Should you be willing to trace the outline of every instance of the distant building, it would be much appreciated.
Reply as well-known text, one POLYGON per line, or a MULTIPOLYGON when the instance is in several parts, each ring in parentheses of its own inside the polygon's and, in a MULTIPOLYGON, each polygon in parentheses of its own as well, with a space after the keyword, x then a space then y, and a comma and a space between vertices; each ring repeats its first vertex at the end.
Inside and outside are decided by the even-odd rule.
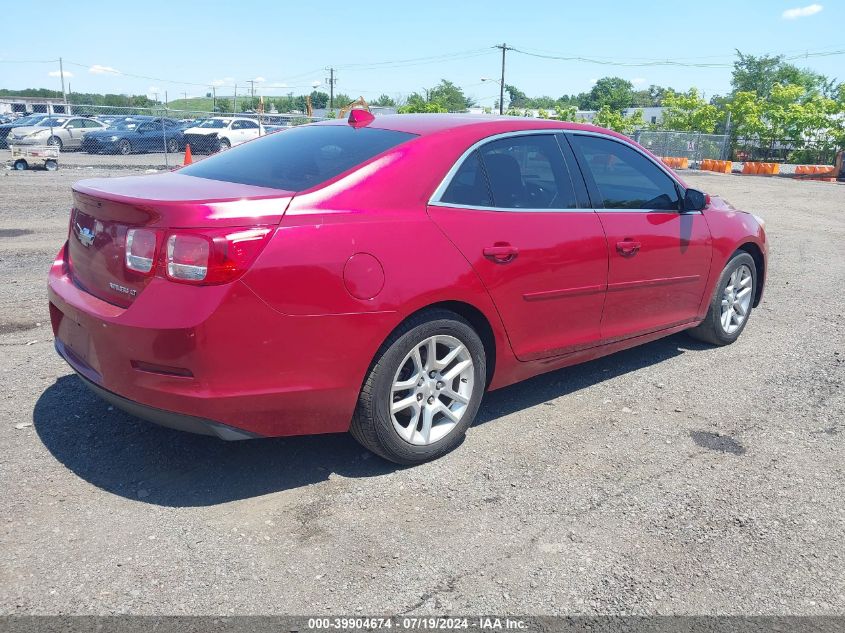
POLYGON ((23 97, 11 96, 9 97, 0 97, 0 115, 13 114, 13 113, 22 114, 70 114, 71 105, 65 105, 63 98, 23 97))

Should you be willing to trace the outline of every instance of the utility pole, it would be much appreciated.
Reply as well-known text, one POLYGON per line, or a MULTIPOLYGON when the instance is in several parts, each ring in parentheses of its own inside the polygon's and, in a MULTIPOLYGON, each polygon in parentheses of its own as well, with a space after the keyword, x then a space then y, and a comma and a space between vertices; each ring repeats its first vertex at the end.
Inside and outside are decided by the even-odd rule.
POLYGON ((511 49, 504 43, 501 45, 497 45, 494 47, 502 50, 501 80, 500 85, 499 113, 501 116, 504 112, 503 102, 504 98, 505 80, 505 71, 506 51, 511 49))
POLYGON ((183 96, 185 101, 187 101, 187 93, 185 92, 183 92, 183 96))
POLYGON ((335 71, 333 67, 328 68, 330 75, 328 79, 328 82, 330 90, 330 94, 329 109, 333 111, 334 105, 334 86, 337 81, 334 74, 335 71))
POLYGON ((168 94, 166 90, 165 92, 165 110, 167 110, 169 106, 168 94))
POLYGON ((233 104, 233 108, 232 110, 233 114, 237 111, 236 107, 237 91, 237 85, 236 83, 234 87, 233 104))
POLYGON ((65 90, 65 79, 63 69, 63 64, 61 56, 59 59, 60 71, 61 83, 62 87, 63 99, 65 106, 65 111, 67 114, 67 105, 68 103, 67 98, 67 94, 65 90))
POLYGON ((212 85, 212 112, 216 112, 216 87, 212 85))
POLYGON ((253 98, 254 100, 255 94, 254 86, 255 82, 254 80, 247 80, 247 83, 249 83, 251 87, 251 98, 253 98))

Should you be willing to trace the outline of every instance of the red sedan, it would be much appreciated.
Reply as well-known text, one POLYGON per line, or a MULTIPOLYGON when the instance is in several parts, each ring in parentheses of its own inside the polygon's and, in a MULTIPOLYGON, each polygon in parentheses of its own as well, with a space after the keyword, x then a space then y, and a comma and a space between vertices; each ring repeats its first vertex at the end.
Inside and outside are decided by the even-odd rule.
POLYGON ((50 310, 57 351, 96 394, 137 416, 175 428, 232 439, 346 431, 384 458, 407 464, 433 459, 456 447, 475 417, 484 392, 685 330, 718 346, 735 341, 760 301, 766 272, 767 245, 762 220, 690 188, 643 148, 619 134, 596 127, 552 121, 445 115, 405 115, 377 118, 355 110, 347 121, 329 121, 269 135, 169 174, 80 181, 74 186, 69 237, 48 274, 50 310))

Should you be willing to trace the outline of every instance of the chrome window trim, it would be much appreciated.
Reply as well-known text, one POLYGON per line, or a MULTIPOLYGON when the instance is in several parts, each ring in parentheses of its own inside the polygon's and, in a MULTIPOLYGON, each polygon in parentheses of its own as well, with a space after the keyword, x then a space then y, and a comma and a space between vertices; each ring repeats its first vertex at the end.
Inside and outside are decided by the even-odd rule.
POLYGON ((558 208, 526 208, 504 207, 492 207, 476 205, 469 205, 436 201, 431 201, 428 206, 443 207, 458 209, 499 212, 532 213, 595 213, 597 210, 590 208, 566 208, 562 209, 558 208))
POLYGON ((679 189, 682 201, 687 190, 668 169, 665 165, 656 160, 626 139, 620 138, 603 133, 586 130, 560 129, 551 128, 547 129, 522 130, 495 134, 479 140, 469 147, 457 160, 446 174, 428 201, 429 206, 504 212, 522 212, 565 213, 598 211, 599 212, 665 213, 682 215, 701 214, 701 211, 687 212, 679 210, 637 209, 607 209, 603 207, 556 209, 551 208, 535 209, 477 206, 447 203, 441 200, 452 179, 468 157, 481 146, 487 143, 501 139, 519 136, 538 135, 588 135, 606 139, 624 144, 636 151, 666 174, 679 189))

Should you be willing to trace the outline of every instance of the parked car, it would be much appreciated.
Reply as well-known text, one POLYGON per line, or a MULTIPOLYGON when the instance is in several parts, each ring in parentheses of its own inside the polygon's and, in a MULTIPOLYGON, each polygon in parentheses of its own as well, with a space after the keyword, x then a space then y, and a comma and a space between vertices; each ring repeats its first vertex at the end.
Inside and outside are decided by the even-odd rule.
POLYGON ((85 134, 91 131, 105 129, 106 125, 93 119, 81 117, 47 117, 34 125, 13 128, 8 138, 8 144, 29 145, 43 145, 56 146, 62 149, 76 149, 80 148, 85 134))
POLYGON ((266 133, 264 127, 254 119, 243 117, 214 117, 203 121, 197 125, 184 130, 185 144, 190 144, 192 151, 209 153, 228 149, 243 142, 257 138, 266 133))
POLYGON ((49 118, 47 115, 41 114, 36 114, 12 119, 12 120, 7 123, 0 124, 0 148, 7 148, 7 137, 15 127, 35 126, 43 120, 49 118))
POLYGON ((139 117, 116 122, 106 129, 90 132, 85 137, 82 144, 82 149, 90 153, 130 154, 135 153, 162 152, 166 147, 168 152, 177 152, 184 148, 183 132, 181 126, 173 119, 150 117, 139 117))
POLYGON ((328 121, 279 132, 166 174, 87 180, 74 184, 69 236, 49 274, 49 306, 57 351, 97 395, 137 416, 180 429, 231 439, 347 431, 378 455, 406 465, 435 458, 457 446, 476 416, 483 394, 534 375, 592 359, 684 330, 717 346, 737 340, 760 301, 767 272, 767 243, 762 220, 691 188, 645 149, 620 134, 588 125, 507 117, 494 119, 430 115, 373 116, 353 110, 348 121, 328 121))

